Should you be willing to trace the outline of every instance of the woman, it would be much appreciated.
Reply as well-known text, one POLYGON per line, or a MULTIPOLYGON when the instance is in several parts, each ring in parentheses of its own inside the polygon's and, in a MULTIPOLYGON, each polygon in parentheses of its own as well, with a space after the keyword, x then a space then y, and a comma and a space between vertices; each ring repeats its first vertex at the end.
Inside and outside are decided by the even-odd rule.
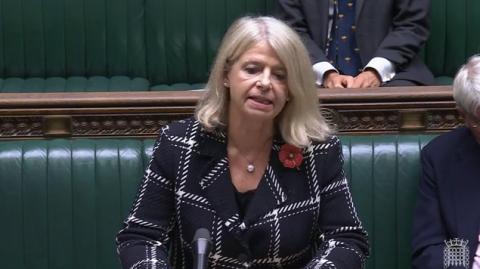
POLYGON ((198 104, 194 118, 173 123, 163 128, 154 147, 154 152, 132 210, 117 238, 119 254, 124 268, 192 268, 192 239, 198 228, 206 228, 212 236, 212 246, 208 261, 208 268, 362 268, 368 249, 366 234, 356 214, 342 168, 343 162, 339 140, 333 135, 319 111, 313 76, 307 52, 298 36, 284 23, 269 17, 245 17, 236 21, 227 32, 221 45, 208 82, 206 95, 198 104))

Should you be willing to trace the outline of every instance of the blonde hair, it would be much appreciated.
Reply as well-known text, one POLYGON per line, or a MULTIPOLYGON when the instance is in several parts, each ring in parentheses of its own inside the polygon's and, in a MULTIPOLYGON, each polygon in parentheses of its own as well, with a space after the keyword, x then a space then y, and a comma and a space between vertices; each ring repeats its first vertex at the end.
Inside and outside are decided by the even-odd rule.
POLYGON ((319 110, 314 75, 308 53, 299 36, 286 24, 272 17, 243 17, 234 22, 229 28, 222 41, 208 80, 205 94, 196 107, 195 115, 198 121, 207 129, 225 128, 227 124, 229 99, 229 90, 224 87, 224 79, 231 67, 245 51, 260 42, 267 42, 276 53, 285 67, 287 74, 288 95, 290 99, 276 119, 277 127, 283 139, 287 143, 301 147, 309 145, 313 140, 324 141, 332 132, 319 110))
POLYGON ((462 66, 456 75, 453 84, 453 96, 456 102, 457 106, 467 113, 471 115, 475 115, 480 107, 480 55, 475 55, 468 59, 466 64, 462 66))

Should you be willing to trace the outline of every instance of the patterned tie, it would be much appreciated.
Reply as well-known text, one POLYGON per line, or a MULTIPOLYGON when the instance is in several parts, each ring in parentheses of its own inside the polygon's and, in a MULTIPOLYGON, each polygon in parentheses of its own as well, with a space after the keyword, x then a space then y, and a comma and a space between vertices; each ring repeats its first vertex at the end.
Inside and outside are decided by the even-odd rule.
POLYGON ((474 258, 472 269, 480 269, 480 236, 479 234, 478 241, 479 239, 479 244, 478 244, 476 252, 474 258))
POLYGON ((359 55, 359 50, 356 43, 355 32, 355 0, 334 0, 334 15, 331 33, 331 40, 329 40, 327 47, 328 48, 327 57, 334 66, 343 74, 354 76, 358 74, 361 70, 361 61, 359 55))

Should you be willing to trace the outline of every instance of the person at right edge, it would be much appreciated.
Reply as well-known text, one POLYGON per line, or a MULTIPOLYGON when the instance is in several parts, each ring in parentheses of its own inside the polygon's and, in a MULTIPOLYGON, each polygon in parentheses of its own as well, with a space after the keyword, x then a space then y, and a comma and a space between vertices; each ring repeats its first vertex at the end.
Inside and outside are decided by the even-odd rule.
POLYGON ((480 269, 480 167, 480 55, 471 58, 460 70, 455 77, 453 85, 453 94, 459 114, 463 116, 465 125, 437 137, 424 147, 421 153, 422 167, 422 178, 419 185, 413 223, 412 256, 413 269, 465 268, 480 269))
POLYGON ((279 17, 297 31, 300 35, 309 52, 316 78, 316 85, 328 88, 364 88, 384 86, 411 86, 430 85, 434 83, 433 76, 420 57, 419 52, 429 36, 430 32, 428 15, 430 7, 430 0, 278 0, 279 8, 279 17))

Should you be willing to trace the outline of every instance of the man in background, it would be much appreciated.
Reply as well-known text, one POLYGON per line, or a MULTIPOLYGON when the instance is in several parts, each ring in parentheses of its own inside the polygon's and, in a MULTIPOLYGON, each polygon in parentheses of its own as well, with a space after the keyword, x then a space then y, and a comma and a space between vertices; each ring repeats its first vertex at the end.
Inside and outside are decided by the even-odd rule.
POLYGON ((430 6, 430 0, 284 0, 278 0, 280 13, 280 17, 296 30, 301 36, 309 52, 317 78, 317 85, 329 88, 362 88, 384 86, 402 86, 429 85, 433 84, 433 76, 417 54, 426 41, 429 35, 429 27, 428 14, 430 6))
POLYGON ((453 268, 465 268, 480 269, 480 247, 479 243, 480 229, 480 97, 480 56, 474 56, 460 69, 455 78, 453 86, 453 95, 459 112, 464 118, 465 126, 439 136, 431 141, 422 151, 422 176, 417 197, 417 204, 414 214, 413 237, 412 243, 413 251, 412 262, 413 268, 424 269, 453 268))

